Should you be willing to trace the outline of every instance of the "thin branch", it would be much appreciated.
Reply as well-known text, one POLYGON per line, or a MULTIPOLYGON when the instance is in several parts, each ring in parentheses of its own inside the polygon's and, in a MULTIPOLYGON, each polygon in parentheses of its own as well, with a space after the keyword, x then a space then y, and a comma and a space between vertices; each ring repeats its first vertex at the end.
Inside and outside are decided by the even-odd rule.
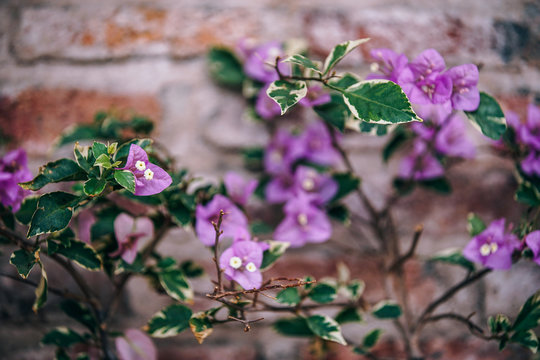
MULTIPOLYGON (((49 286, 47 286, 48 291, 63 298, 76 300, 82 302, 88 302, 85 298, 72 293, 67 290, 63 289, 59 289, 49 286)), ((37 288, 39 284, 28 279, 24 279, 19 276, 9 274, 0 272, 0 276, 31 286, 37 288)))
POLYGON ((403 266, 406 261, 413 257, 423 230, 423 225, 417 225, 414 233, 412 242, 410 247, 408 251, 402 256, 397 259, 389 268, 388 272, 396 272, 401 271, 403 266))
POLYGON ((240 319, 229 315, 228 318, 228 319, 236 321, 241 323, 244 324, 244 332, 246 332, 250 331, 251 327, 251 324, 256 322, 264 320, 264 318, 259 318, 254 320, 250 320, 240 319))
POLYGON ((445 319, 449 319, 457 321, 466 325, 474 336, 476 336, 485 340, 493 340, 500 339, 500 336, 496 335, 485 335, 484 330, 478 325, 470 320, 475 313, 473 313, 466 317, 455 313, 444 313, 436 315, 424 319, 424 323, 433 322, 445 319))
POLYGON ((315 280, 311 281, 303 281, 299 279, 293 279, 292 281, 297 281, 296 283, 290 284, 277 284, 269 285, 262 287, 258 289, 254 289, 235 291, 231 291, 223 292, 215 294, 207 294, 206 296, 214 300, 218 300, 225 297, 242 295, 254 293, 262 293, 263 291, 275 289, 284 289, 294 287, 305 286, 303 285, 311 284, 316 282, 315 280))
POLYGON ((215 240, 213 250, 214 255, 213 258, 216 267, 217 283, 217 292, 223 292, 222 275, 222 269, 220 268, 218 256, 218 248, 220 236, 224 233, 221 228, 223 217, 225 214, 223 210, 220 210, 219 216, 217 222, 218 223, 212 222, 212 224, 215 230, 215 240))

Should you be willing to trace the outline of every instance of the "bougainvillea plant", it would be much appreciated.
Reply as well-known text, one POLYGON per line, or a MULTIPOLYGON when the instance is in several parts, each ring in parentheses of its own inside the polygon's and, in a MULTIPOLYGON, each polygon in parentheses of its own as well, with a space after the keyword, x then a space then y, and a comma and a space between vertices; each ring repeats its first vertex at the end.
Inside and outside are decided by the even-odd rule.
MULTIPOLYGON (((371 359, 378 357, 372 352, 383 330, 377 328, 367 332, 362 341, 355 344, 341 327, 343 323, 362 322, 366 315, 382 320, 391 320, 398 330, 408 359, 426 358, 419 344, 426 324, 441 320, 458 321, 475 336, 499 343, 501 350, 509 343, 516 343, 535 351, 540 347, 534 330, 540 322, 540 292, 531 295, 516 315, 493 314, 485 327, 476 323, 471 315, 436 311, 460 291, 494 271, 509 271, 518 260, 540 262, 540 234, 538 219, 540 200, 540 109, 531 104, 526 123, 510 112, 506 118, 493 96, 478 91, 478 68, 470 63, 447 68, 444 59, 435 49, 427 49, 412 60, 389 49, 373 49, 371 72, 365 81, 350 73, 338 74, 335 69, 343 58, 366 42, 367 38, 338 44, 322 62, 309 57, 308 49, 291 51, 287 43, 274 42, 258 45, 246 40, 233 49, 218 47, 209 52, 209 71, 220 85, 242 91, 253 119, 267 125, 271 139, 266 147, 245 150, 246 166, 255 173, 256 180, 229 171, 219 185, 198 185, 187 170, 178 170, 164 146, 149 139, 153 124, 142 116, 120 121, 114 114, 98 113, 93 124, 77 127, 59 137, 59 147, 75 141, 73 156, 45 164, 32 180, 23 150, 8 151, 0 160, 1 243, 12 252, 10 260, 19 276, 4 275, 37 288, 33 308, 37 313, 46 303, 49 292, 64 298, 59 307, 84 327, 83 331, 61 326, 44 334, 42 344, 56 346, 56 358, 157 359, 157 352, 151 337, 171 337, 189 329, 200 344, 212 334, 213 328, 227 322, 239 322, 245 331, 264 319, 256 314, 264 312, 289 313, 272 324, 282 336, 309 336, 323 353, 327 343, 335 342, 371 359), (419 314, 411 312, 404 280, 404 264, 414 257, 423 229, 417 225, 410 247, 403 252, 391 207, 418 186, 449 194, 451 187, 445 175, 453 162, 474 157, 476 149, 464 130, 467 119, 493 142, 494 150, 516 162, 516 200, 528 206, 520 224, 510 224, 504 217, 487 225, 475 214, 468 216, 470 243, 464 248, 435 254, 428 260, 464 268, 466 276, 429 302, 419 314), (340 265, 338 278, 315 279, 307 273, 304 278, 269 277, 266 272, 290 248, 307 247, 333 240, 333 227, 340 223, 356 222, 377 241, 376 253, 384 257, 385 295, 375 302, 364 299, 364 281, 351 278, 347 267, 340 265), (384 162, 401 151, 401 165, 393 181, 394 191, 382 207, 373 204, 341 143, 350 131, 388 136, 382 156, 384 162), (170 296, 171 303, 138 328, 118 329, 112 320, 126 285, 133 276, 145 276, 156 291, 170 296), (206 292, 194 291, 190 279, 201 276, 204 270, 191 260, 181 261, 155 250, 169 230, 179 227, 189 230, 207 247, 214 266, 206 292), (248 203, 253 195, 279 210, 276 224, 268 224, 249 212, 248 203), (75 291, 63 289, 63 284, 49 283, 44 257, 58 264, 79 288, 75 291), (83 275, 84 271, 103 272, 113 290, 110 298, 99 297, 83 275), (365 211, 365 218, 355 216, 343 200, 357 195, 365 211), (194 313, 192 307, 199 297, 212 300, 213 306, 194 313), (306 120, 294 113, 296 105, 315 115, 306 120), (27 279, 33 268, 40 268, 40 280, 37 284, 27 279)), ((350 241, 366 241, 362 235, 350 241)))

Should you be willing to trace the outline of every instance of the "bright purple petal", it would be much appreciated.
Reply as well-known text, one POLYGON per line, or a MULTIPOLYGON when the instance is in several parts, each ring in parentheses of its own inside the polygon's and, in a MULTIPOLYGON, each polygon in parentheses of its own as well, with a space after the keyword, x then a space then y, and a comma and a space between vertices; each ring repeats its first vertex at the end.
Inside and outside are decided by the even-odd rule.
POLYGON ((147 171, 149 170, 153 172, 152 176, 147 178, 147 174, 145 173, 141 176, 136 176, 136 184, 135 195, 140 196, 147 196, 157 194, 169 187, 172 182, 171 176, 164 170, 156 165, 150 163, 146 164, 147 171))

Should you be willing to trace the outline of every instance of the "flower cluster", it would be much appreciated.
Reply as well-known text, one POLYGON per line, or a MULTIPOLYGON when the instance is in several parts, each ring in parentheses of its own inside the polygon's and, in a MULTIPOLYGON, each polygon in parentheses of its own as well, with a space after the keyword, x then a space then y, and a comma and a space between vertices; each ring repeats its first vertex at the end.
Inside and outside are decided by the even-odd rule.
POLYGON ((295 136, 282 129, 278 130, 266 148, 264 160, 265 171, 272 176, 265 189, 265 197, 269 203, 286 203, 284 210, 286 217, 279 225, 274 234, 276 240, 287 242, 293 247, 299 247, 310 242, 321 242, 327 240, 331 235, 331 224, 322 208, 331 200, 338 190, 338 186, 331 176, 319 172, 313 167, 303 165, 302 162, 323 166, 333 166, 339 161, 339 155, 332 145, 332 137, 322 122, 317 121, 310 124, 301 135, 295 136))
POLYGON ((473 145, 465 136, 465 127, 456 110, 474 111, 479 105, 480 97, 477 86, 478 80, 478 68, 472 64, 466 64, 447 69, 443 58, 435 49, 429 49, 424 51, 410 63, 404 54, 398 54, 388 49, 375 49, 370 53, 373 59, 372 70, 381 72, 368 75, 367 79, 385 79, 395 82, 400 85, 409 98, 416 112, 424 119, 424 123, 416 123, 411 126, 414 134, 414 140, 411 153, 403 159, 400 169, 400 178, 420 181, 438 178, 444 176, 444 169, 440 161, 444 157, 472 158, 475 154, 475 149, 473 145))
POLYGON ((521 163, 521 168, 525 174, 540 178, 540 107, 530 104, 529 103, 526 122, 521 122, 518 115, 511 111, 506 112, 507 123, 514 133, 514 139, 518 146, 522 147, 525 157, 521 163))
POLYGON ((22 201, 30 192, 21 188, 18 183, 29 181, 32 179, 32 175, 27 166, 27 157, 26 152, 22 149, 17 149, 6 153, 0 160, 0 202, 5 206, 11 206, 13 213, 19 210, 22 201))

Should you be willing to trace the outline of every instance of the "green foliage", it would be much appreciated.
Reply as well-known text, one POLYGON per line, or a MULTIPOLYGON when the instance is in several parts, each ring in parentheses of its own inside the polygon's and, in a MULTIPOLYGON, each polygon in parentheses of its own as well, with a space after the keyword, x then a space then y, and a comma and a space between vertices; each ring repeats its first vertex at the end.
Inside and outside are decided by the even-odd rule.
POLYGON ((58 191, 42 195, 39 199, 37 208, 32 218, 27 236, 30 237, 61 230, 68 226, 73 214, 73 208, 79 203, 80 198, 74 195, 64 192, 58 191))
POLYGON ((351 122, 354 118, 346 103, 341 95, 334 93, 330 95, 330 102, 320 105, 313 107, 313 110, 324 120, 342 132, 344 131, 347 123, 351 122))
POLYGON ((202 276, 204 274, 204 270, 203 268, 192 261, 188 260, 184 262, 179 266, 185 275, 186 276, 190 278, 194 278, 202 276))
POLYGON ((196 205, 194 196, 187 194, 183 192, 175 192, 166 197, 167 206, 174 222, 181 226, 185 226, 189 225, 192 221, 194 212, 196 205))
POLYGON ((292 56, 290 56, 283 60, 283 62, 287 62, 298 65, 302 66, 303 68, 311 70, 319 74, 321 74, 322 73, 319 67, 319 65, 302 55, 298 54, 292 56))
POLYGON ((461 248, 450 248, 439 252, 430 258, 431 261, 437 261, 460 266, 470 272, 474 272, 475 268, 474 264, 468 260, 463 256, 461 248))
POLYGON ((67 246, 52 240, 47 241, 49 254, 54 254, 56 253, 62 255, 78 264, 80 266, 91 271, 99 271, 101 268, 101 259, 94 249, 90 246, 83 242, 77 241, 73 241, 67 246))
POLYGON ((57 327, 51 331, 46 334, 41 341, 44 345, 55 345, 62 348, 67 348, 75 344, 84 342, 84 338, 79 334, 73 330, 69 328, 65 327, 57 327))
POLYGON ((342 345, 347 345, 347 344, 341 333, 341 329, 338 323, 333 319, 325 315, 313 315, 309 317, 308 316, 307 321, 308 327, 312 330, 314 334, 326 340, 336 342, 342 345))
POLYGON ((115 162, 116 161, 120 161, 128 156, 131 145, 133 144, 137 145, 146 150, 148 150, 146 148, 150 146, 153 142, 153 139, 144 138, 142 139, 134 139, 126 142, 121 145, 118 149, 114 157, 115 162))
POLYGON ((91 196, 96 196, 102 193, 105 188, 106 184, 106 180, 102 179, 91 178, 84 183, 83 190, 86 195, 91 196))
POLYGON ((539 341, 536 335, 533 330, 527 330, 525 331, 518 331, 513 334, 509 340, 510 341, 521 345, 529 349, 534 353, 538 352, 539 345, 539 341))
POLYGON ((279 334, 287 336, 296 337, 310 337, 314 335, 314 333, 308 325, 306 318, 302 317, 295 317, 291 318, 282 318, 277 320, 273 325, 273 327, 279 334))
POLYGON ((90 310, 86 306, 75 300, 67 299, 60 304, 60 308, 70 317, 87 327, 90 331, 95 332, 97 328, 97 323, 90 310))
POLYGON ((280 303, 287 305, 295 306, 296 305, 301 301, 301 297, 299 293, 297 288, 293 287, 282 290, 278 293, 276 297, 277 301, 280 303))
POLYGON ((114 173, 114 177, 117 183, 124 188, 130 192, 133 193, 135 192, 135 177, 133 173, 127 170, 115 170, 114 173))
POLYGON ((388 161, 395 152, 411 138, 411 134, 403 129, 402 127, 398 127, 396 131, 395 131, 390 139, 385 145, 382 152, 382 157, 384 162, 388 162, 388 161))
POLYGON ((534 207, 540 206, 540 189, 533 184, 527 181, 522 181, 519 186, 515 194, 515 199, 519 202, 534 207))
POLYGON ((10 263, 16 267, 17 271, 22 278, 25 279, 27 278, 34 265, 37 263, 39 258, 37 256, 38 252, 34 253, 31 253, 23 249, 18 249, 13 252, 10 258, 10 263))
POLYGON ((29 224, 36 209, 38 204, 39 196, 27 196, 23 201, 19 210, 15 215, 17 221, 24 225, 28 225, 29 224))
POLYGON ((215 81, 221 85, 237 89, 241 89, 245 77, 242 65, 237 57, 230 49, 223 47, 215 47, 209 50, 208 56, 209 68, 210 74, 215 81))
POLYGON ((479 234, 485 230, 486 226, 482 219, 474 213, 470 213, 467 218, 468 223, 467 226, 468 231, 470 236, 473 237, 479 234))
POLYGON ((284 254, 286 250, 290 245, 288 242, 282 242, 276 241, 268 240, 264 242, 269 243, 269 249, 265 250, 263 254, 263 258, 260 270, 264 271, 268 269, 284 254))
POLYGON ((40 168, 39 174, 32 180, 24 183, 18 184, 23 188, 29 190, 36 191, 50 183, 56 183, 66 181, 70 181, 85 180, 87 175, 83 169, 73 160, 64 158, 53 162, 51 162, 40 168))
POLYGON ((36 297, 34 303, 32 307, 33 311, 36 312, 44 305, 47 300, 48 286, 48 278, 42 263, 38 262, 41 268, 41 278, 37 288, 36 287, 35 293, 36 297))
POLYGON ((469 112, 465 111, 465 113, 471 122, 485 135, 492 139, 496 140, 500 139, 501 135, 506 131, 506 121, 502 110, 496 100, 492 97, 484 92, 480 92, 480 104, 476 111, 469 112))
POLYGON ((402 315, 402 311, 400 306, 396 303, 392 301, 388 300, 384 300, 379 302, 373 307, 372 311, 372 315, 380 319, 393 319, 397 318, 402 315))
POLYGON ((331 285, 327 283, 318 283, 312 287, 307 296, 312 300, 318 303, 329 303, 333 301, 337 296, 337 291, 336 287, 331 285))
POLYGON ((290 82, 282 80, 277 80, 270 84, 266 91, 267 95, 275 101, 280 107, 282 116, 288 109, 296 104, 296 103, 307 95, 307 86, 304 81, 300 81, 290 82))
POLYGON ((351 280, 345 287, 345 291, 348 297, 351 301, 356 301, 362 296, 365 289, 365 285, 364 281, 360 280, 351 280))
POLYGON ((355 353, 357 353, 363 355, 369 353, 370 351, 376 344, 383 332, 383 330, 379 329, 374 329, 364 336, 362 343, 362 345, 353 349, 355 353))
POLYGON ((334 204, 330 206, 329 206, 327 210, 327 214, 332 218, 346 225, 350 225, 350 214, 349 210, 345 205, 341 204, 334 204))
POLYGON ((263 170, 264 149, 259 147, 252 147, 243 149, 243 155, 244 165, 248 170, 255 171, 259 171, 263 170))
POLYGON ((426 180, 423 180, 418 182, 421 186, 439 193, 445 195, 446 195, 450 194, 452 190, 450 184, 446 178, 442 177, 438 178, 426 180))
POLYGON ((349 172, 343 173, 336 173, 332 175, 333 179, 337 182, 338 186, 338 190, 331 201, 332 202, 336 202, 343 198, 352 192, 357 190, 361 183, 361 179, 358 178, 349 172))
POLYGON ((363 320, 362 316, 356 307, 345 307, 336 315, 335 320, 340 324, 348 323, 353 322, 360 322, 363 320))
POLYGON ((501 314, 497 314, 495 317, 491 316, 488 319, 488 326, 492 334, 498 334, 502 332, 506 332, 510 330, 511 328, 511 324, 509 318, 505 315, 501 314))
POLYGON ((370 40, 366 37, 365 39, 361 39, 350 41, 343 42, 334 47, 330 53, 325 60, 323 69, 323 76, 329 74, 336 64, 343 59, 346 55, 352 51, 360 45, 370 40))
POLYGON ((150 320, 147 326, 147 331, 151 336, 160 338, 174 336, 178 334, 189 327, 189 322, 193 312, 186 306, 179 304, 174 304, 165 308, 161 311, 155 314, 150 320))
POLYGON ((184 275, 181 269, 166 269, 158 273, 160 283, 163 287, 169 296, 176 300, 181 301, 191 301, 194 295, 191 287, 184 275))
POLYGON ((527 300, 520 310, 517 317, 512 326, 512 330, 516 332, 521 332, 533 329, 540 324, 540 290, 534 294, 530 297, 527 300))
POLYGON ((199 344, 202 344, 205 339, 213 333, 213 328, 211 320, 206 312, 199 312, 192 315, 191 320, 190 318, 189 325, 191 330, 197 340, 199 344))

